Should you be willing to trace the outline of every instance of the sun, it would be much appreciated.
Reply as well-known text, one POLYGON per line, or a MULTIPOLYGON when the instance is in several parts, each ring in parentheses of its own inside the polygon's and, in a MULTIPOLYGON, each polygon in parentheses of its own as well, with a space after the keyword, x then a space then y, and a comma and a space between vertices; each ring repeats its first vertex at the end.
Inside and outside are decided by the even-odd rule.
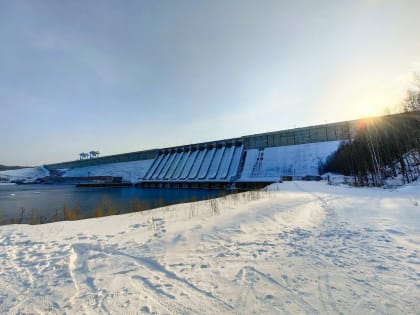
POLYGON ((359 109, 359 114, 361 118, 366 118, 371 117, 375 115, 375 112, 372 106, 368 105, 362 105, 359 109))

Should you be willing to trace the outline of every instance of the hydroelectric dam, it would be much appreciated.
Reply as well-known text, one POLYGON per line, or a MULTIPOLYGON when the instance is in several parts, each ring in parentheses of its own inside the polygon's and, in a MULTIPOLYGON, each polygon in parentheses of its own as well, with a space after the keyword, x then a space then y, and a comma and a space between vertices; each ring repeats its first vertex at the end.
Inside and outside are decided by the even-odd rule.
MULTIPOLYGON (((262 187, 270 183, 286 179, 299 179, 305 176, 317 176, 320 163, 324 162, 327 157, 336 151, 341 142, 354 138, 360 126, 365 119, 347 121, 251 135, 235 138, 149 150, 106 156, 93 159, 80 160, 44 165, 52 173, 58 173, 62 176, 120 176, 125 181, 129 181, 141 187, 178 188, 209 188, 221 189, 233 187, 240 188, 262 187)), ((373 118, 376 120, 397 119, 405 114, 399 114, 373 118)))
POLYGON ((78 160, 60 163, 44 165, 52 173, 59 173, 63 176, 122 176, 123 180, 132 182, 142 187, 199 188, 226 188, 234 185, 239 188, 263 186, 280 180, 284 178, 298 178, 309 175, 318 175, 318 169, 319 163, 336 150, 341 141, 351 139, 357 129, 359 120, 343 122, 257 134, 235 138, 164 148, 133 152, 84 160, 78 160))

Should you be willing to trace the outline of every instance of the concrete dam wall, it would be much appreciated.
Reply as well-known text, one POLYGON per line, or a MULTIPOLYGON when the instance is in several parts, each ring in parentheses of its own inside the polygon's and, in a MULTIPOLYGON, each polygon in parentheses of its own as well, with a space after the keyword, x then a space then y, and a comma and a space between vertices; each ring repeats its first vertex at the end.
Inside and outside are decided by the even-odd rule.
POLYGON ((125 181, 129 181, 143 187, 210 188, 221 188, 228 187, 234 184, 238 187, 245 187, 249 184, 259 183, 263 185, 277 181, 283 178, 298 178, 308 175, 318 175, 319 164, 325 161, 328 156, 335 152, 342 141, 353 139, 359 129, 366 125, 367 121, 386 124, 403 123, 404 119, 410 118, 411 113, 406 113, 379 117, 368 120, 362 119, 315 126, 278 131, 208 142, 107 156, 88 160, 81 160, 45 165, 50 171, 65 169, 64 176, 120 176, 125 181))
POLYGON ((64 170, 64 176, 120 176, 125 181, 129 181, 143 187, 207 188, 223 188, 228 187, 234 183, 238 186, 245 186, 250 183, 259 183, 263 185, 277 181, 284 176, 298 177, 308 175, 318 175, 318 163, 337 149, 340 141, 348 139, 352 136, 354 123, 350 122, 337 123, 279 131, 195 144, 127 153, 102 157, 88 160, 78 160, 44 166, 51 171, 64 170))
MULTIPOLYGON (((89 160, 81 160, 45 165, 46 169, 53 170, 66 169, 64 176, 121 176, 126 181, 130 181, 144 187, 209 188, 223 188, 233 184, 244 187, 251 183, 261 183, 261 185, 277 181, 283 177, 298 178, 307 175, 318 175, 318 166, 331 154, 336 151, 341 142, 354 138, 364 119, 271 132, 209 142, 180 146, 127 153, 102 157, 89 160)), ((379 117, 374 119, 392 121, 400 119, 404 114, 379 117)))
POLYGON ((189 148, 203 148, 207 146, 217 147, 235 144, 243 145, 244 150, 283 146, 332 141, 349 139, 353 136, 358 124, 359 120, 349 121, 285 130, 271 132, 215 141, 174 147, 146 150, 106 156, 93 159, 79 160, 50 164, 44 166, 51 170, 78 168, 106 164, 127 162, 153 159, 162 152, 166 152, 169 150, 185 150, 189 148))

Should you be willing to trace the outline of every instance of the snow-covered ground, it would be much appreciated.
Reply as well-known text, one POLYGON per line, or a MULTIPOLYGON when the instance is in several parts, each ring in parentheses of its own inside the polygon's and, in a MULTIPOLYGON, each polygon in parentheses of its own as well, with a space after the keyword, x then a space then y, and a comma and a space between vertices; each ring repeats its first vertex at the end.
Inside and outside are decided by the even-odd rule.
POLYGON ((67 170, 63 176, 67 177, 80 176, 110 176, 123 177, 123 180, 126 181, 136 182, 143 177, 153 161, 154 160, 143 160, 139 161, 125 162, 118 163, 104 164, 86 167, 75 168, 67 170))
POLYGON ((0 175, 3 175, 10 176, 11 181, 12 180, 29 179, 33 179, 42 178, 49 175, 49 171, 43 167, 42 166, 38 166, 38 167, 25 168, 12 170, 0 171, 0 175))
MULTIPOLYGON (((140 160, 142 161, 137 161, 116 163, 104 164, 86 167, 82 167, 65 170, 63 170, 63 176, 67 177, 90 176, 111 176, 122 177, 124 181, 136 182, 143 177, 153 161, 154 160, 140 160)), ((38 178, 42 178, 50 175, 48 170, 43 167, 39 166, 40 167, 26 168, 14 170, 1 171, 0 175, 9 175, 11 180, 22 179, 34 180, 38 178)))
POLYGON ((267 192, 249 192, 212 200, 177 205, 145 212, 73 222, 61 222, 37 226, 17 225, 0 227, 0 313, 13 314, 23 313, 92 314, 136 314, 140 313, 223 314, 277 313, 294 314, 349 314, 414 314, 420 311, 420 184, 416 183, 394 190, 329 186, 322 182, 287 182, 272 185, 267 192))

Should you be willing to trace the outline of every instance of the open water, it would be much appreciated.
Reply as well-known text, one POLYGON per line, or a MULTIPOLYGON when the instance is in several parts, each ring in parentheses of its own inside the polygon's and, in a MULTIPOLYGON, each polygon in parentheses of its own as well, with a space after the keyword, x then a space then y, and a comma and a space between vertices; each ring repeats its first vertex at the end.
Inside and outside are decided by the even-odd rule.
POLYGON ((119 214, 148 209, 166 205, 219 197, 227 193, 225 191, 215 190, 183 189, 148 189, 131 187, 117 188, 80 188, 70 185, 38 185, 0 185, 0 224, 21 223, 45 223, 63 219, 64 207, 71 211, 76 208, 80 219, 93 217, 99 213, 106 214, 119 214))

